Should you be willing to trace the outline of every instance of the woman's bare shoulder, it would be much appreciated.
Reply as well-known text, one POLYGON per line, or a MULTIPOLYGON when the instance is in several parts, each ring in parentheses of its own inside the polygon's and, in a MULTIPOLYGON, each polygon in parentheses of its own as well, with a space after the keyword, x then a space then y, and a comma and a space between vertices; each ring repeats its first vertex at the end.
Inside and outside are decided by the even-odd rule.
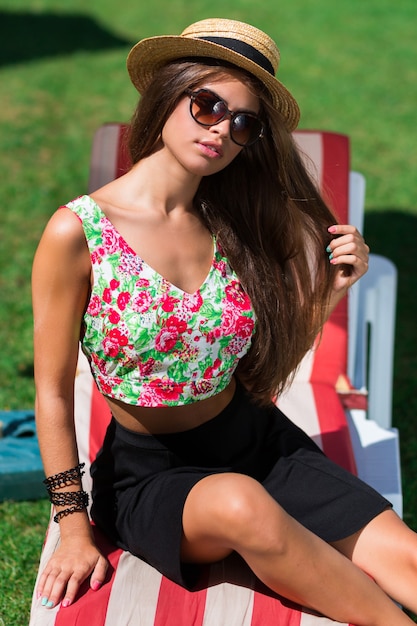
POLYGON ((89 276, 91 265, 89 252, 81 220, 72 210, 66 207, 58 208, 52 215, 44 230, 35 255, 34 264, 34 270, 40 268, 49 273, 53 267, 56 273, 61 270, 68 274, 72 272, 78 276, 89 276))
POLYGON ((44 231, 41 242, 46 243, 51 246, 58 246, 63 248, 62 251, 66 250, 71 251, 81 250, 86 248, 86 242, 81 220, 72 210, 65 206, 56 210, 49 219, 44 231))

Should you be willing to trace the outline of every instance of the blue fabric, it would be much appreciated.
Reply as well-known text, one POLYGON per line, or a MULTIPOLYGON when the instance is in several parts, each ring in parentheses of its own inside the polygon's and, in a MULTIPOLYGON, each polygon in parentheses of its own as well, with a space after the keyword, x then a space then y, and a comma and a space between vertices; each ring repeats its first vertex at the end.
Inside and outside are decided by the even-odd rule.
POLYGON ((0 501, 11 500, 37 499, 46 496, 46 491, 42 482, 44 475, 36 431, 34 412, 22 410, 20 411, 0 411, 0 501))

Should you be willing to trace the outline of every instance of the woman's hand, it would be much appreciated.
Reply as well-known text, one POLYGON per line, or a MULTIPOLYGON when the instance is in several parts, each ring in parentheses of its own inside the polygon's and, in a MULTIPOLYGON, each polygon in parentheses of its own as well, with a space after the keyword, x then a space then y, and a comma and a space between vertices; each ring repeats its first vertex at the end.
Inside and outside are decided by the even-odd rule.
POLYGON ((333 285, 333 291, 341 297, 359 278, 365 274, 368 269, 369 249, 362 236, 354 226, 350 225, 333 225, 328 228, 329 233, 334 237, 330 243, 326 250, 329 255, 330 263, 336 266, 342 266, 336 273, 333 285), (350 267, 350 272, 346 272, 346 265, 350 267))
POLYGON ((90 586, 94 591, 98 590, 104 582, 108 566, 107 560, 102 556, 90 537, 82 538, 78 536, 65 538, 61 543, 52 556, 41 575, 37 589, 37 596, 42 599, 42 605, 48 608, 52 608, 62 601, 62 607, 67 607, 74 602, 78 591, 82 583, 91 575, 90 586))

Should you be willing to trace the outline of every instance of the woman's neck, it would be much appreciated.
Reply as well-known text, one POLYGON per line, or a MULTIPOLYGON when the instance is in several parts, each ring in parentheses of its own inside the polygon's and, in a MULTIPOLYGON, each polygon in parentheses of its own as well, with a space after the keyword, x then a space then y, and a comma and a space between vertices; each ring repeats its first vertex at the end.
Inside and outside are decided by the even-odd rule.
POLYGON ((148 199, 147 204, 167 213, 173 211, 193 211, 193 199, 200 183, 201 177, 191 173, 184 168, 163 149, 162 149, 136 163, 128 174, 128 176, 132 192, 136 198, 148 199))

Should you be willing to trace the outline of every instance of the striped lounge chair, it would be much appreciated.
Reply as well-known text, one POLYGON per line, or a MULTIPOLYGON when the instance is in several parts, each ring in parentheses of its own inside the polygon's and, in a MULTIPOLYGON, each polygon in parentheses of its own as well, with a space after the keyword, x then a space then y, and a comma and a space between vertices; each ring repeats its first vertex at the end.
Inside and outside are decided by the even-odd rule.
MULTIPOLYGON (((372 257, 369 275, 336 309, 327 323, 319 346, 305 357, 290 390, 277 400, 281 409, 300 426, 308 432, 332 459, 369 482, 393 502, 397 511, 401 514, 401 496, 397 432, 390 427, 392 343, 394 321, 395 269, 389 261, 380 257, 372 257), (378 338, 379 313, 384 308, 382 327, 384 341, 365 349, 366 330, 372 324, 372 338, 378 338), (386 363, 371 382, 368 395, 368 372, 373 373, 374 363, 367 363, 368 355, 379 363, 386 363), (382 291, 385 307, 377 306, 382 291)), ((324 626, 336 623, 281 598, 262 585, 236 555, 205 568, 197 591, 189 592, 167 579, 146 563, 113 545, 95 529, 98 544, 111 563, 106 580, 100 591, 92 592, 85 583, 76 602, 68 608, 47 610, 33 597, 30 626, 324 626)), ((341 219, 362 226, 364 178, 350 171, 348 137, 332 133, 299 131, 294 137, 308 160, 308 167, 341 219)), ((89 466, 101 445, 110 414, 92 379, 86 358, 80 353, 75 389, 76 428, 81 460, 89 466)), ((118 124, 107 124, 99 129, 94 139, 89 192, 119 175, 128 167, 127 155, 122 142, 125 126, 118 124)), ((59 542, 59 525, 51 522, 48 527, 41 558, 41 569, 59 542)), ((87 491, 92 487, 88 471, 83 485, 87 491)))

